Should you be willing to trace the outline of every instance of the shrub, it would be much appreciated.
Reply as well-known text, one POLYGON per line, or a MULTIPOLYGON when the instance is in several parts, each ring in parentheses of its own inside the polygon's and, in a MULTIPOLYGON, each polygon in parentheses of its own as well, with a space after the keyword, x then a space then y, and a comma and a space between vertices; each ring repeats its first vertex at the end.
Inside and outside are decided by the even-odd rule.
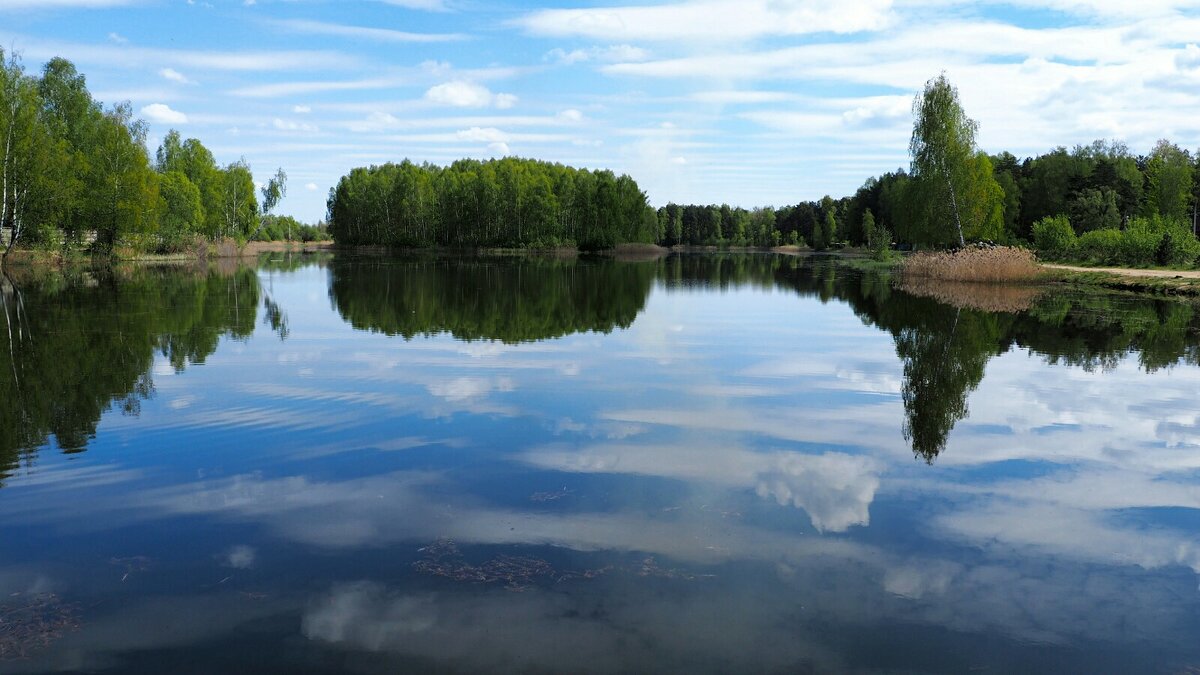
POLYGON ((1123 233, 1116 229, 1097 229, 1085 233, 1078 238, 1075 248, 1075 257, 1081 260, 1103 264, 1122 264, 1123 233))
POLYGON ((1077 240, 1074 229, 1065 215, 1042 218, 1033 225, 1033 234, 1035 246, 1039 253, 1046 257, 1061 258, 1071 256, 1077 240))
POLYGON ((1035 278, 1039 272, 1035 256, 1031 251, 1021 248, 984 245, 973 245, 959 250, 947 252, 926 252, 914 254, 905 260, 902 269, 904 275, 951 281, 980 281, 984 282, 1007 281, 1026 281, 1035 278))
POLYGON ((1155 253, 1155 261, 1158 265, 1169 266, 1193 266, 1200 255, 1200 242, 1187 228, 1177 224, 1172 224, 1162 234, 1155 253))

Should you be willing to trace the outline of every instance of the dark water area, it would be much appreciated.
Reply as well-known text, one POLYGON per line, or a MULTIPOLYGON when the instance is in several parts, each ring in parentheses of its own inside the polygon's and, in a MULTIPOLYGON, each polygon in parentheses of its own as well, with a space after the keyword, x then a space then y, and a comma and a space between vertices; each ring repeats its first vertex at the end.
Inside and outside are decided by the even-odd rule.
POLYGON ((984 289, 913 285, 817 259, 711 253, 647 261, 449 258, 281 257, 238 269, 132 269, 15 276, 0 288, 5 324, 0 336, 0 673, 59 672, 1137 672, 1188 673, 1200 668, 1200 316, 1194 305, 1049 288, 984 289))

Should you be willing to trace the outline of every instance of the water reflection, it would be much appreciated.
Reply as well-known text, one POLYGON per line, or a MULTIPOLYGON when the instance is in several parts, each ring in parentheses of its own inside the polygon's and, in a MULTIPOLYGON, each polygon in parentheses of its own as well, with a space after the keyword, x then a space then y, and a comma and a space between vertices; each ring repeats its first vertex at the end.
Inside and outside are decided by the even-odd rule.
POLYGON ((0 332, 0 480, 51 438, 64 453, 84 451, 103 414, 115 406, 126 414, 137 415, 142 401, 155 393, 151 368, 156 354, 161 354, 177 372, 214 354, 222 337, 245 338, 255 327, 259 288, 255 274, 246 268, 230 273, 173 269, 116 270, 106 268, 70 274, 37 274, 6 279, 1 297, 7 330, 0 332))
POLYGON ((605 333, 630 326, 643 307, 656 271, 654 264, 623 264, 607 259, 575 261, 537 258, 516 260, 463 258, 459 259, 432 258, 411 260, 359 259, 332 265, 330 295, 343 317, 355 327, 410 338, 446 332, 461 340, 493 340, 509 343, 544 340, 585 331, 605 333))
POLYGON ((73 417, 57 410, 78 398, 26 398, 3 414, 47 419, 19 456, 72 429, 56 419, 84 419, 80 456, 45 452, 30 470, 10 474, 0 507, 0 598, 57 597, 78 611, 79 626, 38 647, 28 662, 0 661, 0 672, 244 670, 249 652, 269 671, 803 671, 968 672, 1181 670, 1200 660, 1192 637, 1200 624, 1196 413, 1192 409, 1197 320, 1189 306, 1055 291, 972 304, 958 291, 897 287, 886 277, 806 259, 761 255, 705 255, 629 263, 606 260, 276 258, 247 269, 136 272, 22 281, 7 291, 15 354, 52 344, 61 353, 16 362, 20 385, 42 376, 53 393, 99 381, 91 408, 73 417), (98 348, 96 364, 70 338, 98 348))
MULTIPOLYGON (((1111 370, 1132 354, 1146 372, 1200 361, 1200 318, 1189 303, 1021 288, 984 289, 899 283, 880 273, 851 271, 810 259, 746 254, 678 255, 655 261, 624 263, 602 258, 589 260, 438 258, 412 259, 346 258, 273 254, 258 262, 267 287, 249 267, 199 271, 179 269, 104 270, 3 281, 6 330, 0 335, 0 478, 52 438, 64 452, 84 451, 103 413, 114 406, 134 416, 154 388, 151 366, 155 353, 161 353, 177 371, 206 359, 225 336, 243 340, 253 331, 261 304, 263 321, 284 341, 290 333, 287 310, 273 295, 269 275, 311 267, 329 270, 329 296, 344 320, 354 327, 407 338, 448 333, 457 338, 513 344, 550 339, 580 332, 606 333, 633 325, 655 284, 668 289, 779 289, 825 302, 844 302, 866 323, 890 333, 903 368, 902 396, 905 415, 901 430, 916 454, 931 463, 944 449, 955 424, 969 415, 968 397, 979 386, 989 360, 1018 347, 1043 356, 1047 363, 1111 370)), ((472 400, 489 391, 511 389, 509 379, 465 375, 427 386, 430 392, 452 403, 472 400)))

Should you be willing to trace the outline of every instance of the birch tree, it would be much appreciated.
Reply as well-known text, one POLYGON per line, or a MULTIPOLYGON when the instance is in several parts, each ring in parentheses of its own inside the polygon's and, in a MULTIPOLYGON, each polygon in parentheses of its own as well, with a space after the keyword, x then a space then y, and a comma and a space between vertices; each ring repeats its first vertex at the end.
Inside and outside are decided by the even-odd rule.
POLYGON ((910 145, 911 163, 911 174, 920 187, 920 197, 926 201, 930 209, 927 236, 934 241, 947 238, 939 231, 943 226, 940 221, 946 218, 953 221, 959 245, 965 245, 963 219, 960 201, 965 187, 970 181, 971 164, 975 155, 975 135, 979 125, 967 116, 959 101, 957 89, 951 85, 944 73, 926 83, 923 93, 916 97, 913 104, 914 124, 910 145))

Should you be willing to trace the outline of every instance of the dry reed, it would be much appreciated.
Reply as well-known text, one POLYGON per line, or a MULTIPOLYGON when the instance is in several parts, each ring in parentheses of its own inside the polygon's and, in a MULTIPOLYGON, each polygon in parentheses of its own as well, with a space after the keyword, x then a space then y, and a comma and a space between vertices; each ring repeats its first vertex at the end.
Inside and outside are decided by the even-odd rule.
POLYGON ((1029 250, 1012 247, 976 245, 950 252, 925 252, 914 254, 905 260, 902 267, 902 275, 947 281, 974 282, 1022 282, 1034 280, 1039 273, 1035 255, 1029 250))

